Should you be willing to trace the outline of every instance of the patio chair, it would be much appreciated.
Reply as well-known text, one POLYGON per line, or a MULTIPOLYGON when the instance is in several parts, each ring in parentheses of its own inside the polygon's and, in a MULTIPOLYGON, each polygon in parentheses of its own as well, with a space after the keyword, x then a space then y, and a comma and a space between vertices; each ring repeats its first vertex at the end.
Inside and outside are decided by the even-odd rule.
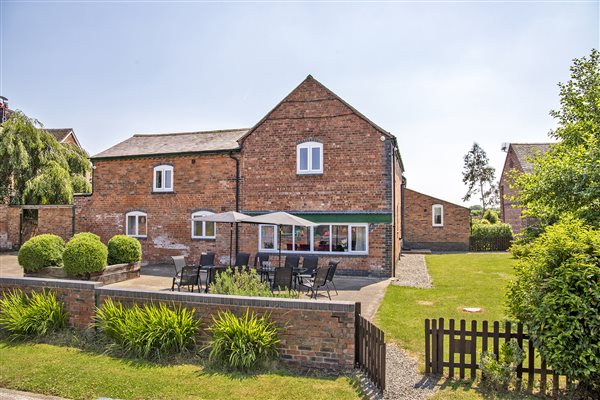
POLYGON ((288 268, 297 269, 299 264, 300 258, 298 255, 288 255, 285 260, 284 268, 288 268))
POLYGON ((336 287, 333 281, 333 279, 335 275, 339 261, 329 261, 328 265, 329 269, 329 271, 326 280, 326 284, 329 289, 329 284, 331 284, 335 290, 337 296, 338 292, 336 287))
POLYGON ((276 290, 280 291, 283 290, 292 290, 293 268, 281 267, 283 268, 276 268, 274 274, 272 286, 271 290, 274 292, 276 290))
POLYGON ((214 266, 215 264, 215 253, 213 252, 208 252, 206 253, 202 253, 200 258, 199 265, 201 267, 214 266))
POLYGON ((248 271, 249 269, 249 262, 250 254, 248 253, 238 253, 236 257, 235 267, 239 272, 243 272, 241 271, 244 270, 248 271))
POLYGON ((259 252, 258 252, 255 257, 254 262, 254 267, 256 268, 260 267, 259 262, 269 261, 269 253, 259 252))
POLYGON ((304 256, 302 267, 305 271, 303 273, 296 276, 297 282, 301 286, 303 279, 309 279, 314 277, 317 269, 319 260, 318 256, 311 255, 309 256, 304 256))
POLYGON ((206 286, 205 291, 207 294, 210 285, 215 283, 217 275, 219 275, 223 273, 226 273, 227 269, 227 267, 223 266, 214 266, 210 268, 209 267, 207 274, 207 282, 206 286))
POLYGON ((317 298, 319 289, 324 287, 326 290, 330 301, 331 299, 329 289, 326 283, 330 268, 328 266, 323 268, 317 268, 317 270, 314 278, 306 281, 301 284, 306 287, 311 291, 310 297, 312 298, 314 295, 315 301, 317 298))
POLYGON ((189 291, 191 285, 191 291, 193 291, 196 284, 200 285, 199 284, 199 267, 191 265, 186 265, 184 256, 172 256, 173 261, 175 270, 175 273, 173 277, 172 286, 171 290, 174 291, 175 286, 177 286, 179 292, 181 287, 182 286, 187 286, 189 291))

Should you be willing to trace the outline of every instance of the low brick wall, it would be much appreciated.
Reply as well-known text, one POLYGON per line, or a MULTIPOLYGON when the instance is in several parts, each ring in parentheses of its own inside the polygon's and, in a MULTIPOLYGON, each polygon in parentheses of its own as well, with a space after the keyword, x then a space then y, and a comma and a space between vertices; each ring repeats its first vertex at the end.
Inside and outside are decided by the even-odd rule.
POLYGON ((0 277, 0 291, 19 288, 27 292, 44 288, 52 289, 59 299, 65 302, 66 309, 69 314, 69 322, 73 327, 84 329, 92 321, 96 305, 101 305, 109 298, 131 306, 135 304, 141 305, 151 303, 181 306, 195 309, 197 317, 202 320, 198 340, 202 346, 208 342, 209 336, 205 329, 212 324, 212 316, 216 316, 219 311, 229 310, 238 315, 242 315, 249 309, 259 315, 270 314, 270 318, 280 329, 280 361, 290 367, 304 370, 311 369, 343 371, 353 368, 355 351, 355 316, 356 304, 352 302, 321 302, 312 300, 282 299, 216 295, 176 292, 165 292, 106 288, 100 283, 32 278, 8 278, 0 277))
POLYGON ((95 313, 96 289, 103 285, 97 282, 91 282, 55 279, 33 278, 23 277, 25 278, 0 277, 0 293, 10 290, 16 289, 20 289, 27 293, 34 291, 40 291, 44 289, 52 290, 55 294, 58 300, 64 302, 66 311, 69 318, 69 325, 79 329, 86 329, 92 321, 95 313))

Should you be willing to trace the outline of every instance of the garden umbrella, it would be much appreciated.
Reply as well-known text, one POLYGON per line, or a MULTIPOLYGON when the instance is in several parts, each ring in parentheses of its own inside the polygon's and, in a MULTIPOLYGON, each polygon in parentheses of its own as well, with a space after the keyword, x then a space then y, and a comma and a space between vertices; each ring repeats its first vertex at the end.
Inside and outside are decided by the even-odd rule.
POLYGON ((278 226, 279 232, 279 238, 278 242, 279 252, 279 266, 281 266, 281 241, 282 227, 285 225, 293 225, 307 227, 313 227, 319 225, 297 216, 284 212, 274 212, 266 214, 247 218, 242 221, 243 223, 264 224, 274 225, 278 226))
POLYGON ((195 221, 211 222, 220 223, 230 223, 230 246, 229 259, 230 265, 232 258, 232 244, 233 228, 233 224, 236 223, 241 222, 249 218, 249 216, 238 212, 232 211, 225 212, 216 214, 212 214, 200 217, 194 218, 195 221))

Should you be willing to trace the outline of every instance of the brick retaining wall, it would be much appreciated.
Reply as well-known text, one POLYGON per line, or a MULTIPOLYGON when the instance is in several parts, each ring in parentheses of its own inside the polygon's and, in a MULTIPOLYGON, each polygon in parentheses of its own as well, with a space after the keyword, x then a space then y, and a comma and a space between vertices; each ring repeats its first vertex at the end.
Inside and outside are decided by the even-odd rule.
POLYGON ((184 307, 195 308, 196 314, 201 320, 201 329, 198 337, 200 345, 206 344, 209 336, 205 330, 212 322, 212 315, 216 316, 219 311, 229 310, 240 316, 248 309, 260 315, 270 313, 271 319, 280 329, 280 361, 291 367, 302 369, 350 370, 354 365, 355 323, 356 304, 351 302, 322 302, 309 300, 264 298, 202 294, 179 292, 166 292, 105 288, 99 283, 31 278, 8 278, 0 277, 0 291, 19 288, 27 292, 48 288, 54 291, 59 299, 65 302, 65 307, 69 315, 69 324, 75 328, 82 329, 92 322, 96 304, 101 305, 108 298, 130 305, 137 304, 159 303, 180 305, 184 307))

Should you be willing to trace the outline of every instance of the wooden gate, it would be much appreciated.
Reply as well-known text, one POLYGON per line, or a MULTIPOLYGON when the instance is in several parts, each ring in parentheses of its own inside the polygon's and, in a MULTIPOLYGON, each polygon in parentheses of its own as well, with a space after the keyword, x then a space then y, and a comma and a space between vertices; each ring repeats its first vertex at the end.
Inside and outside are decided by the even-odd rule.
POLYGON ((381 391, 385 390, 386 360, 386 347, 384 337, 384 332, 369 321, 360 314, 360 303, 357 302, 355 338, 355 363, 381 391))
POLYGON ((473 381, 476 377, 476 371, 479 367, 480 356, 481 352, 492 352, 498 357, 501 343, 516 339, 517 343, 526 353, 526 357, 516 370, 517 382, 519 386, 526 382, 528 390, 532 391, 539 376, 539 387, 542 394, 546 392, 548 377, 552 377, 552 394, 557 395, 560 387, 570 386, 570 382, 566 379, 560 379, 559 375, 547 367, 545 360, 541 359, 527 333, 525 333, 521 323, 514 324, 509 321, 503 323, 503 331, 499 321, 493 321, 491 327, 488 321, 483 321, 479 329, 477 321, 471 321, 468 328, 465 320, 460 320, 458 325, 454 319, 449 319, 446 327, 444 318, 425 320, 425 372, 433 374, 444 374, 445 368, 449 378, 453 378, 457 369, 459 379, 464 379, 467 372, 473 381), (528 379, 523 379, 526 374, 528 379))

